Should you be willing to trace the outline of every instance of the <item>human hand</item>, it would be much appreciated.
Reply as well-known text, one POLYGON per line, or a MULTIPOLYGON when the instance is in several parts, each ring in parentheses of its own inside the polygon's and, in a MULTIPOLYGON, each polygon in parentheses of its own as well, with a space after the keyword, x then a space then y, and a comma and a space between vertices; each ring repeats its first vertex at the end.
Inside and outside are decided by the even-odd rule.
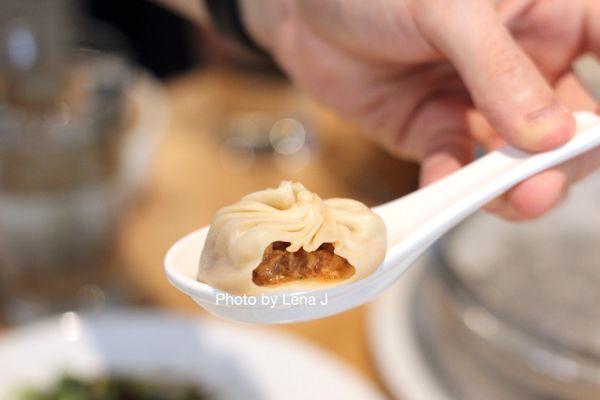
MULTIPOLYGON (((479 143, 489 150, 507 143, 531 152, 548 150, 567 142, 574 133, 574 122, 568 106, 580 109, 593 105, 571 73, 571 62, 585 51, 600 52, 600 2, 593 0, 390 0, 264 0, 260 3, 248 0, 241 3, 246 22, 254 38, 268 50, 293 80, 340 114, 354 121, 393 154, 421 162, 421 184, 426 185, 451 173, 472 160, 475 146, 479 143)), ((509 219, 518 220, 538 217, 553 207, 565 196, 568 186, 600 166, 600 149, 552 170, 546 171, 522 183, 487 208, 509 219)))

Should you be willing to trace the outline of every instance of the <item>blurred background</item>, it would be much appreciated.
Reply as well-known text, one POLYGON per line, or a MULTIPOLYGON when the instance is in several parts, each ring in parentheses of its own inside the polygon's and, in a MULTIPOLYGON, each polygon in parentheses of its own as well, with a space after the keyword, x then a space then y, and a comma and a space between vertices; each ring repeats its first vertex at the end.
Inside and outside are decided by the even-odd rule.
MULTIPOLYGON (((243 339, 256 328, 216 322, 166 281, 161 267, 165 252, 177 238, 209 223, 214 211, 250 192, 277 185, 283 179, 300 181, 323 197, 351 197, 373 206, 396 198, 416 189, 418 166, 394 159, 358 134, 357 129, 316 104, 294 86, 271 64, 145 0, 3 0, 0 6, 0 373, 0 386, 15 387, 48 387, 62 375, 140 375, 140 371, 196 371, 187 380, 232 380, 245 389, 218 398, 281 398, 280 391, 317 398, 349 398, 341 393, 361 381, 362 388, 353 389, 357 398, 396 398, 405 400, 536 399, 600 399, 600 204, 600 177, 593 178, 563 208, 535 224, 510 225, 481 214, 459 227, 420 261, 421 265, 374 304, 319 321, 261 328, 262 341, 273 343, 269 357, 259 341, 243 339), (178 337, 192 323, 172 316, 201 317, 202 335, 178 337), (303 379, 325 379, 329 367, 337 384, 296 385, 303 379), (260 375, 260 366, 268 363, 284 377, 260 375), (76 356, 65 343, 78 343, 76 356)), ((598 64, 588 57, 576 66, 591 90, 600 90, 598 64)), ((72 388, 83 383, 66 377, 56 385, 72 388)))

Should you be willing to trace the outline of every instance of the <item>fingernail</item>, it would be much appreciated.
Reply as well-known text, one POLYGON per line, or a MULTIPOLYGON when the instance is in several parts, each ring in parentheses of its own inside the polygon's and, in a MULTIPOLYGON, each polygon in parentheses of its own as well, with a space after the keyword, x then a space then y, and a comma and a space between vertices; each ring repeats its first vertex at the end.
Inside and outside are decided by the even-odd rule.
POLYGON ((522 128, 520 137, 524 146, 528 149, 534 151, 546 151, 559 146, 567 142, 573 135, 575 131, 575 122, 571 114, 565 107, 557 103, 550 106, 542 108, 531 113, 525 117, 525 123, 522 128))

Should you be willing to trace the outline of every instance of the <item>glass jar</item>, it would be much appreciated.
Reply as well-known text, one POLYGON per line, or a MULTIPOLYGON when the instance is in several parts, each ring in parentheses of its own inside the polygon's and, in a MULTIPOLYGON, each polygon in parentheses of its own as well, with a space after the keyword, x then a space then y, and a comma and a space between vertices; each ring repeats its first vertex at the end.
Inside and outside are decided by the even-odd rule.
POLYGON ((0 291, 3 295, 3 308, 8 320, 17 321, 48 313, 68 310, 103 300, 105 289, 113 289, 119 278, 114 277, 113 240, 128 199, 138 188, 158 133, 164 128, 164 95, 153 82, 129 63, 117 36, 110 31, 87 24, 79 36, 73 35, 75 20, 67 1, 11 1, 0 5, 1 19, 6 23, 0 40, 0 90, 0 291))

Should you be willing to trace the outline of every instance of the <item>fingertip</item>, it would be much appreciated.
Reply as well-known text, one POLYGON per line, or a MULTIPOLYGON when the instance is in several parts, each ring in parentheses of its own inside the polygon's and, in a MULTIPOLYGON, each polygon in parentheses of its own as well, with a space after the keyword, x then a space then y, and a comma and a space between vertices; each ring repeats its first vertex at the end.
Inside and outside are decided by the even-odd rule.
POLYGON ((489 209, 491 208, 485 208, 485 210, 505 220, 512 222, 521 222, 524 218, 518 214, 511 206, 509 203, 504 203, 503 205, 495 208, 489 209))
POLYGON ((507 193, 506 199, 508 203, 520 220, 529 220, 538 218, 545 214, 559 204, 564 198, 567 191, 568 181, 566 176, 561 170, 549 170, 535 176, 517 186, 507 193))
POLYGON ((576 122, 573 116, 566 108, 556 103, 555 105, 538 110, 527 115, 525 119, 525 123, 519 128, 516 139, 516 145, 528 151, 539 152, 548 151, 565 144, 574 136, 576 129, 576 122))
POLYGON ((443 134, 439 134, 432 137, 426 147, 426 154, 421 162, 420 177, 420 186, 426 186, 439 180, 455 172, 471 161, 474 155, 474 141, 459 131, 448 131, 443 134))
POLYGON ((489 212, 506 220, 516 222, 520 221, 520 215, 516 212, 507 199, 507 194, 505 194, 493 200, 484 207, 484 210, 489 212))
POLYGON ((459 160, 450 153, 443 152, 439 152, 426 157, 421 164, 420 177, 420 186, 426 186, 439 180, 447 176, 460 169, 463 165, 459 160))

